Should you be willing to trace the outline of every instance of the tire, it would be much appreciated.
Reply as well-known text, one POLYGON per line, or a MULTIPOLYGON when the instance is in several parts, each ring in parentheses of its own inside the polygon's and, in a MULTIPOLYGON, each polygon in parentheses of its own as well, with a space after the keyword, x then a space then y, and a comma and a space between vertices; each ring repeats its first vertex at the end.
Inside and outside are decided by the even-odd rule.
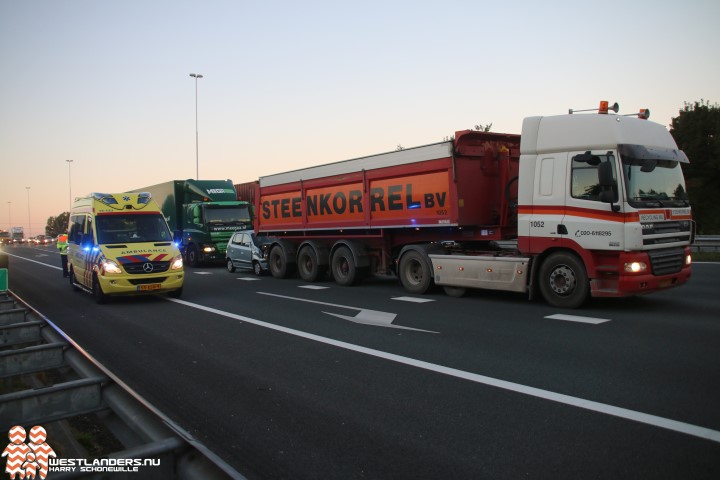
POLYGON ((336 283, 343 286, 349 286, 354 284, 358 281, 360 276, 353 255, 349 248, 342 246, 335 251, 332 256, 331 265, 332 275, 336 283))
POLYGON ((103 304, 107 302, 108 296, 103 292, 98 280, 97 281, 97 277, 93 277, 93 285, 92 292, 95 299, 96 303, 103 304))
POLYGON ((236 268, 230 258, 227 258, 226 261, 226 265, 227 269, 230 273, 234 273, 236 270, 236 268))
POLYGON ((300 277, 307 282, 315 282, 320 279, 324 271, 322 267, 320 267, 318 257, 314 249, 310 246, 305 246, 300 251, 297 258, 297 266, 300 277))
POLYGON ((253 271, 255 275, 260 276, 263 274, 263 271, 261 266, 259 262, 258 261, 254 261, 253 264, 253 271))
POLYGON ((433 283, 432 270, 427 261, 426 256, 417 251, 411 250, 404 254, 401 258, 398 271, 401 283, 407 292, 418 294, 424 294, 429 290, 433 283))
POLYGON ((187 247, 186 254, 186 260, 189 266, 195 268, 199 266, 199 256, 196 245, 191 244, 187 247))
POLYGON ((588 299, 590 288, 585 267, 578 257, 571 253, 556 252, 545 259, 540 267, 538 281, 541 294, 550 305, 563 308, 578 308, 588 299))
POLYGON ((268 260, 269 269, 273 277, 278 278, 287 278, 290 273, 290 269, 285 251, 278 244, 271 249, 268 260))
POLYGON ((73 291, 78 291, 81 289, 75 284, 77 283, 74 271, 71 267, 69 270, 68 278, 69 278, 70 285, 73 291))

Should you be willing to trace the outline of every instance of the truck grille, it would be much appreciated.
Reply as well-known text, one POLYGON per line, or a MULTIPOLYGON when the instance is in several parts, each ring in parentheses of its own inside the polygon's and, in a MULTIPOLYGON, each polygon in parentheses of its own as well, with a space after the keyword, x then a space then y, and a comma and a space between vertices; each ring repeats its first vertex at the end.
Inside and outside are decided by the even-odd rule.
POLYGON ((691 234, 691 221, 662 221, 664 222, 642 223, 643 241, 643 245, 649 246, 670 243, 689 242, 691 234))
POLYGON ((683 249, 669 249, 665 250, 649 251, 648 253, 650 260, 652 272, 655 275, 666 275, 680 272, 684 263, 685 254, 683 249))
POLYGON ((126 263, 122 265, 125 270, 128 274, 153 274, 165 272, 169 269, 170 265, 170 261, 157 261, 155 262, 140 262, 126 263), (152 269, 151 269, 145 265, 152 265, 152 269))

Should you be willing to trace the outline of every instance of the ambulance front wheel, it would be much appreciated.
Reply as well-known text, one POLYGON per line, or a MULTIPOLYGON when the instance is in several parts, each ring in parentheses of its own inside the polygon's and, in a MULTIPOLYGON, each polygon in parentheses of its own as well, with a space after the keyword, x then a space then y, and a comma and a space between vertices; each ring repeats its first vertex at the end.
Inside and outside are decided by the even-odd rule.
POLYGON ((108 298, 106 294, 103 292, 98 280, 97 281, 97 277, 93 277, 93 285, 92 292, 97 304, 101 304, 106 303, 108 298))

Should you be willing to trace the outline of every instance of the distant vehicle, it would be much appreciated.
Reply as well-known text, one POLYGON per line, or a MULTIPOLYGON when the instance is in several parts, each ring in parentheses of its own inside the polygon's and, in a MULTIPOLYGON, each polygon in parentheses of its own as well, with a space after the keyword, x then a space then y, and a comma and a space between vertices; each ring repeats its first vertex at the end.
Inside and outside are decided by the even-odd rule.
POLYGON ((13 243, 25 243, 24 232, 23 227, 12 227, 11 230, 11 237, 13 241, 13 243))
POLYGON ((8 244, 12 243, 10 232, 6 231, 0 231, 0 245, 8 244))
POLYGON ((267 271, 268 268, 267 263, 263 256, 260 243, 253 230, 239 231, 234 233, 228 242, 226 250, 226 265, 229 272, 231 273, 235 272, 236 268, 245 269, 251 269, 256 275, 260 275, 267 271))
POLYGON ((45 235, 39 235, 34 238, 33 242, 37 245, 46 245, 52 243, 53 239, 49 236, 45 235))

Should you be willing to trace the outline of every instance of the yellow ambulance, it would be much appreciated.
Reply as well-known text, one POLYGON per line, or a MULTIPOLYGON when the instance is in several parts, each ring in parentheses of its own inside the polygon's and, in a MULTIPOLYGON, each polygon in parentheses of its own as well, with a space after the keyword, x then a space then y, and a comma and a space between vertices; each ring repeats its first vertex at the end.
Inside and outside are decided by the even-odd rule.
POLYGON ((76 199, 71 210, 68 237, 68 265, 70 282, 73 289, 85 291, 94 295, 98 303, 103 303, 108 296, 165 293, 173 297, 179 297, 182 293, 184 278, 183 260, 162 213, 149 193, 123 193, 115 194, 93 193, 88 196, 76 199))

